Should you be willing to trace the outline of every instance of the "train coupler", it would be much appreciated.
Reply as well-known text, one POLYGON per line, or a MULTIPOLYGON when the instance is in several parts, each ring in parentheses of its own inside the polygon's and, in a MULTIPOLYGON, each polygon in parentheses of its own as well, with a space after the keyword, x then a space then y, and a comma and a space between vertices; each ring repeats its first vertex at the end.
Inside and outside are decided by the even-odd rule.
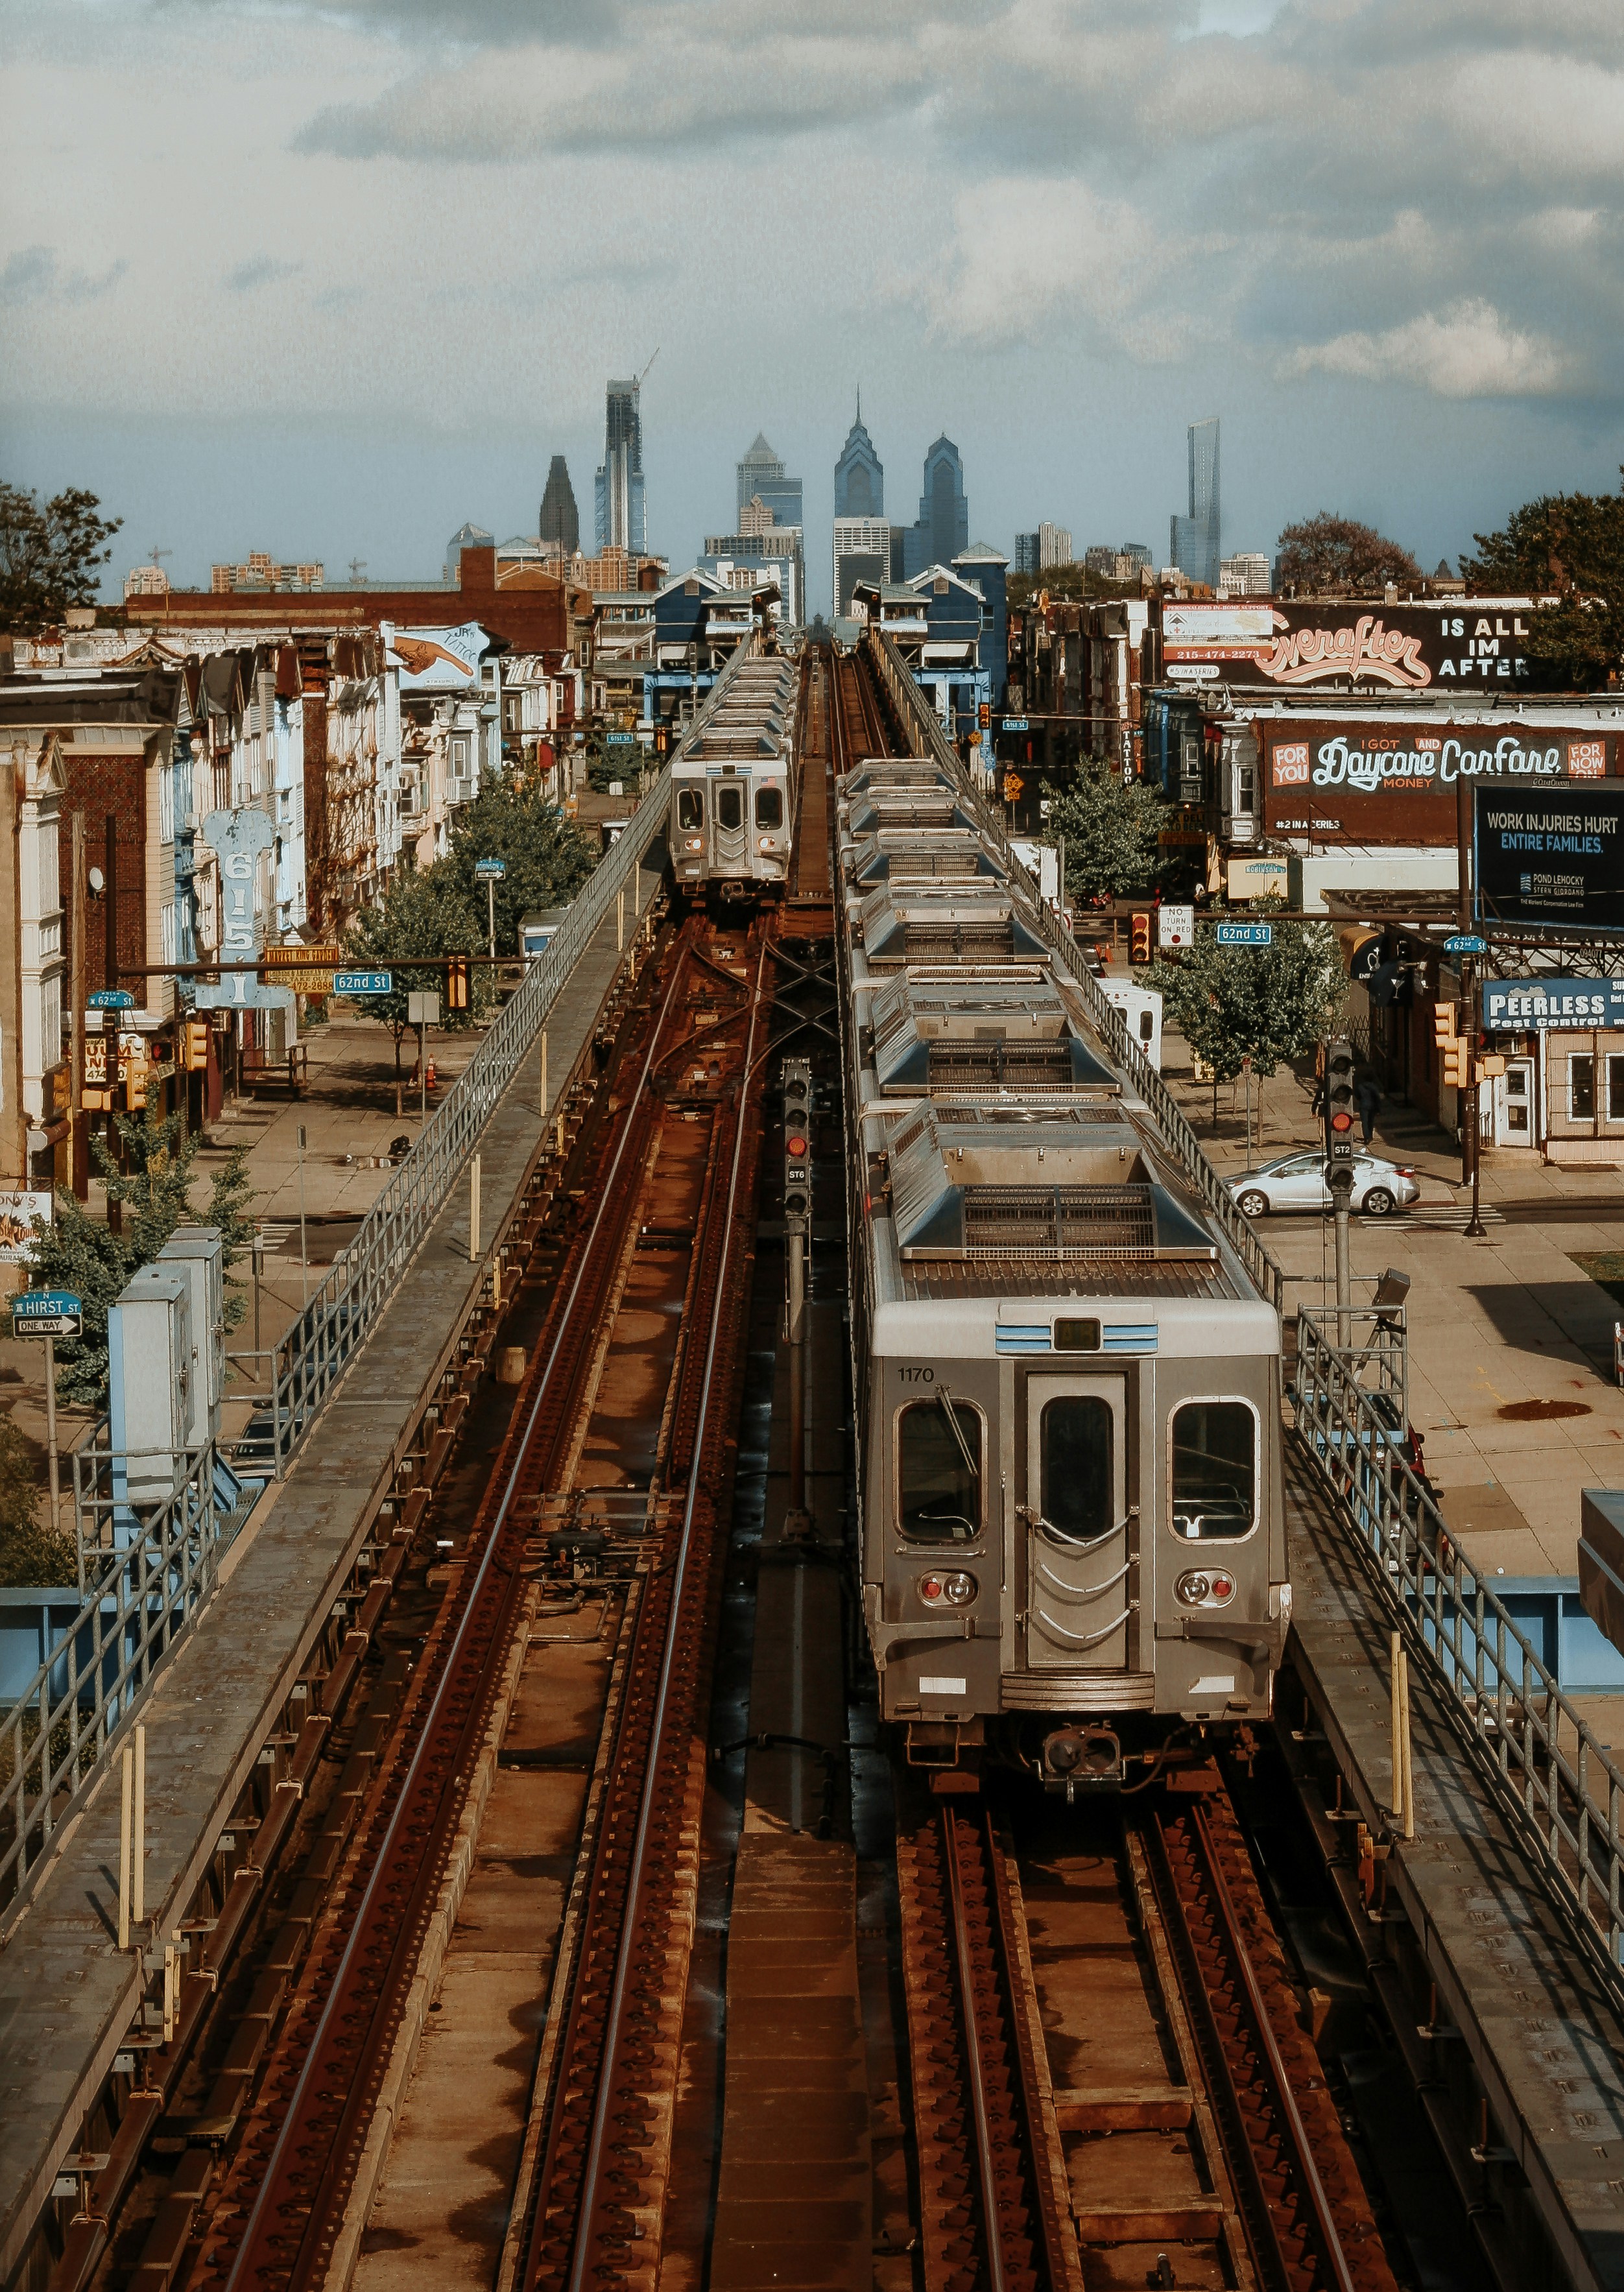
POLYGON ((1108 1727, 1076 1726, 1060 1729, 1045 1738, 1041 1749, 1041 1771, 1046 1790, 1063 1794, 1070 1804, 1079 1793, 1089 1794, 1119 1789, 1125 1779, 1120 1739, 1108 1727))
MULTIPOLYGON (((957 1771, 974 1772, 972 1769, 960 1769, 961 1755, 967 1751, 974 1753, 976 1767, 985 1739, 984 1721, 978 1718, 963 1721, 936 1721, 915 1720, 906 1723, 906 1758, 908 1765, 933 1771, 938 1776, 957 1771)), ((956 1788, 979 1788, 979 1776, 956 1788)))

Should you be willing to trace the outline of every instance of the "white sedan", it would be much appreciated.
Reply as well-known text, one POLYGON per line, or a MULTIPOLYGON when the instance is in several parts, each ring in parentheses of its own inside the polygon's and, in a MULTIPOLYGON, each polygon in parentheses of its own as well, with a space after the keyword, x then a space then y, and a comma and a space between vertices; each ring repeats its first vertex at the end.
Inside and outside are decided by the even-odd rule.
MULTIPOLYGON (((1225 1180, 1243 1215, 1253 1221, 1272 1213, 1329 1211, 1333 1200, 1324 1175, 1326 1158, 1322 1150, 1294 1153, 1274 1160, 1257 1170, 1225 1180)), ((1353 1183, 1349 1207, 1360 1214, 1380 1218, 1418 1199, 1420 1188, 1411 1169, 1362 1152, 1353 1158, 1353 1183)))

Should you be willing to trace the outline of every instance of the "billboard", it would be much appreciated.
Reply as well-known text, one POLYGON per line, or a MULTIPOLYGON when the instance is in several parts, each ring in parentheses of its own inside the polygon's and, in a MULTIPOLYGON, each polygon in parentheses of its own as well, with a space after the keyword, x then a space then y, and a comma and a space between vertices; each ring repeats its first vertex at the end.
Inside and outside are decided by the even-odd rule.
POLYGON ((1530 599, 1484 599, 1439 603, 1364 605, 1330 601, 1163 604, 1161 617, 1162 655, 1168 678, 1174 682, 1261 683, 1287 690, 1353 683, 1391 691, 1496 691, 1527 682, 1525 647, 1535 609, 1530 599))
POLYGON ((1482 992, 1483 1024, 1486 1034, 1624 1027, 1624 981, 1603 978, 1576 978, 1563 975, 1483 982, 1482 992))
POLYGON ((1531 782, 1562 785, 1604 780, 1620 771, 1624 739, 1618 731, 1531 724, 1499 714, 1478 722, 1435 722, 1374 715, 1362 719, 1255 719, 1262 752, 1264 820, 1269 834, 1308 835, 1318 842, 1435 845, 1457 841, 1458 787, 1463 781, 1526 786, 1531 782))
POLYGON ((1569 786, 1474 788, 1475 878, 1478 918, 1532 927, 1624 932, 1624 787, 1569 786))

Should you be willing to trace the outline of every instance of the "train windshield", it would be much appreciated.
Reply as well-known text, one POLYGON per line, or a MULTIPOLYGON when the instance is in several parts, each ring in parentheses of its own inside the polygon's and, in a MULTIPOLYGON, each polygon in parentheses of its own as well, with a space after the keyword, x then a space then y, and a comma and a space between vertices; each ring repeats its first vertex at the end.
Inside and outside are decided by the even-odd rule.
POLYGON ((767 784, 758 788, 755 799, 755 819, 757 827, 764 829, 776 830, 781 827, 783 819, 783 797, 781 788, 767 784))
POLYGON ((704 805, 703 790, 697 787, 684 787, 679 790, 677 801, 678 826, 683 831, 698 829, 703 827, 704 805))
POLYGON ((901 1412, 899 1432, 899 1500, 902 1532, 914 1540, 941 1543, 968 1540, 980 1531, 982 1505, 980 1465, 982 1434, 980 1413, 969 1404, 951 1400, 946 1394, 908 1404, 901 1412))
POLYGON ((1108 1400, 1098 1395, 1073 1395, 1050 1400, 1043 1408, 1041 1423, 1041 1526, 1065 1540, 1093 1539, 1107 1533, 1115 1524, 1112 1514, 1112 1413, 1108 1400))
POLYGON ((1257 1421, 1250 1408, 1240 1401, 1206 1400, 1184 1403, 1173 1412, 1171 1429, 1172 1470, 1172 1516, 1175 1533, 1188 1539, 1225 1539, 1245 1536, 1256 1522, 1257 1421))
POLYGON ((744 791, 738 784, 724 784, 716 791, 716 820, 723 829, 737 829, 744 825, 744 791))

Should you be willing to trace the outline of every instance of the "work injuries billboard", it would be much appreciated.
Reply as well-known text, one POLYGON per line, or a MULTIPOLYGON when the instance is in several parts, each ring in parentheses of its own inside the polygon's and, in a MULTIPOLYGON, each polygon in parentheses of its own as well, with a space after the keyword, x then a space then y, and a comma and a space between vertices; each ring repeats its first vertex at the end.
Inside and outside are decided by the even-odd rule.
POLYGON ((1173 683, 1267 684, 1285 691, 1347 685, 1381 691, 1501 690, 1527 682, 1526 644, 1534 609, 1530 599, 1483 600, 1434 604, 1364 606, 1332 601, 1163 604, 1160 642, 1166 675, 1173 683))
POLYGON ((1624 932, 1624 787, 1534 787, 1475 788, 1475 898, 1481 919, 1541 927, 1624 932))
POLYGON ((1457 841, 1458 786, 1462 782, 1515 785, 1601 781, 1620 768, 1620 735, 1613 730, 1539 725, 1497 714, 1476 723, 1418 722, 1402 717, 1353 719, 1258 718, 1266 831, 1329 843, 1435 844, 1457 841))

